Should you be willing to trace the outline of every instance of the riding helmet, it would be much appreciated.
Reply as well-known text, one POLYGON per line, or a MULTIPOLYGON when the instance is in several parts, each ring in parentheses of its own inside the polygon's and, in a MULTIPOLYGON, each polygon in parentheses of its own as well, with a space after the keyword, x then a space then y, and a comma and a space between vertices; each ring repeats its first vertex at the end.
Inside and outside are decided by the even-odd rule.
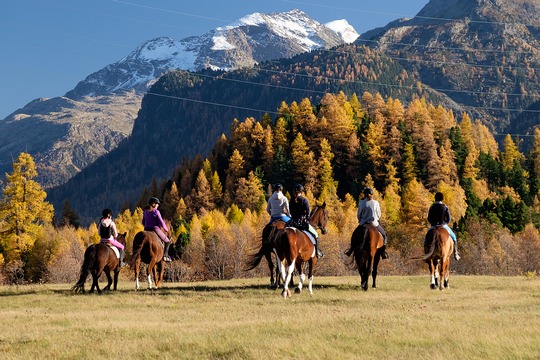
POLYGON ((370 188, 365 188, 363 192, 365 196, 369 195, 373 195, 374 193, 372 189, 370 188))
POLYGON ((295 192, 304 192, 305 190, 302 184, 296 184, 294 187, 295 192))
POLYGON ((149 200, 149 205, 158 204, 160 204, 160 200, 156 197, 151 197, 149 200))
POLYGON ((282 184, 278 183, 274 185, 274 191, 282 191, 283 189, 283 188, 282 184))
POLYGON ((113 215, 111 210, 107 208, 102 211, 102 216, 103 218, 107 218, 110 214, 112 218, 112 214, 113 215))

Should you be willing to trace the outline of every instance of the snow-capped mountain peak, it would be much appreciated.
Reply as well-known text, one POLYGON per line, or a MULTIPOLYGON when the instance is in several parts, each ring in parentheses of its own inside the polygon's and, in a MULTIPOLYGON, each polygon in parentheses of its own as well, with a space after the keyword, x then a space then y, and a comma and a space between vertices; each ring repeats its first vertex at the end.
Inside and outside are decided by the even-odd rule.
POLYGON ((353 26, 348 23, 346 19, 340 19, 342 20, 337 20, 326 23, 325 26, 326 26, 338 34, 347 43, 352 43, 360 36, 356 31, 353 26))
POLYGON ((73 90, 65 95, 76 100, 86 96, 96 96, 131 90, 144 91, 164 73, 176 69, 194 71, 206 68, 217 70, 230 70, 242 67, 250 67, 262 61, 280 58, 288 58, 298 54, 320 48, 329 48, 345 43, 353 42, 359 34, 344 20, 337 20, 326 26, 314 20, 301 10, 295 9, 287 12, 266 14, 254 13, 246 16, 228 25, 217 28, 201 36, 193 36, 177 41, 167 37, 160 37, 143 43, 127 56, 90 75, 73 90))

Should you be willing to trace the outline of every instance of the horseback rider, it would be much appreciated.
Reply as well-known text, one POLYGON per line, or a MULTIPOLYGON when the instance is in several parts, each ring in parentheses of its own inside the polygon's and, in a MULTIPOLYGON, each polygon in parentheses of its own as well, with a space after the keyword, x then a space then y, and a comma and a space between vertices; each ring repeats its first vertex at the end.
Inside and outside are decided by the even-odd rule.
MULTIPOLYGON (((428 213, 428 221, 431 225, 429 229, 428 228, 428 233, 437 226, 442 226, 447 230, 451 237, 454 243, 454 256, 455 260, 459 260, 460 256, 458 253, 457 240, 456 236, 452 229, 448 225, 451 220, 450 209, 443 203, 444 195, 440 192, 435 193, 435 203, 430 206, 428 213)), ((424 245, 425 245, 427 237, 427 233, 424 241, 424 245)))
POLYGON ((273 186, 274 191, 268 201, 266 210, 271 217, 269 224, 273 223, 277 220, 281 220, 287 223, 290 219, 290 215, 289 204, 287 197, 282 193, 284 187, 279 183, 273 186))
POLYGON ((145 231, 152 231, 156 233, 159 238, 164 244, 164 251, 163 260, 167 262, 171 262, 172 260, 169 256, 168 252, 170 245, 170 240, 166 234, 169 230, 166 223, 164 221, 158 208, 160 204, 159 198, 154 197, 149 198, 148 206, 144 210, 142 221, 143 226, 145 231))
MULTIPOLYGON (((360 203, 357 213, 357 217, 360 226, 367 224, 371 224, 376 227, 382 236, 384 240, 384 244, 381 248, 381 259, 388 259, 388 255, 386 251, 387 239, 386 233, 380 224, 379 220, 381 216, 381 212, 380 205, 378 201, 373 199, 374 191, 370 188, 366 188, 363 190, 364 198, 360 203)), ((345 253, 348 257, 354 252, 352 244, 350 248, 345 253)))
POLYGON ((127 265, 124 262, 125 253, 125 249, 124 245, 117 241, 116 238, 118 236, 118 232, 115 224, 112 219, 113 215, 111 209, 104 209, 98 225, 98 232, 100 236, 100 242, 107 245, 111 245, 115 247, 119 250, 120 254, 120 266, 123 267, 127 265))
POLYGON ((292 220, 290 221, 295 225, 292 225, 302 230, 308 230, 312 234, 315 239, 315 245, 316 255, 318 259, 324 256, 324 253, 319 249, 319 245, 318 234, 315 228, 309 223, 310 211, 310 207, 308 199, 302 194, 306 191, 305 190, 302 184, 296 184, 294 187, 294 191, 295 195, 291 202, 290 207, 292 220))

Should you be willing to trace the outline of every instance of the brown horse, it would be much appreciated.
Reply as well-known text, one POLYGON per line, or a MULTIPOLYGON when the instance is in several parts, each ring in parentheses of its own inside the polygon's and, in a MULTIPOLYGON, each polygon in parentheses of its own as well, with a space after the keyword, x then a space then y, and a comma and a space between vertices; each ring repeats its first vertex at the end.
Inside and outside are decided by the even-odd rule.
POLYGON ((362 290, 367 291, 368 287, 369 274, 371 273, 372 277, 372 287, 376 288, 377 269, 382 254, 380 249, 384 244, 384 239, 376 227, 370 224, 366 224, 362 225, 359 225, 354 231, 351 237, 351 248, 354 252, 354 256, 361 280, 361 286, 362 290))
MULTIPOLYGON (((286 298, 291 296, 289 286, 295 266, 300 276, 300 280, 294 292, 300 293, 302 289, 305 278, 302 265, 303 263, 308 262, 308 267, 309 293, 312 295, 313 269, 316 264, 317 260, 315 252, 315 247, 308 235, 302 231, 295 228, 287 227, 278 231, 274 238, 274 252, 279 260, 278 264, 282 278, 284 282, 284 288, 281 295, 286 298)), ((313 227, 321 229, 323 235, 327 232, 326 227, 328 220, 328 214, 325 208, 325 202, 322 206, 314 208, 310 217, 309 222, 313 227)))
POLYGON ((431 289, 436 289, 438 286, 441 291, 449 287, 450 261, 454 248, 453 240, 452 240, 448 231, 441 226, 438 226, 428 232, 424 246, 425 255, 423 258, 428 265, 431 277, 430 286, 431 289))
MULTIPOLYGON (((131 269, 135 270, 136 287, 137 291, 140 287, 139 280, 140 268, 141 262, 147 264, 147 270, 148 288, 150 289, 154 288, 157 289, 163 280, 165 262, 163 258, 164 254, 164 244, 154 231, 141 231, 136 234, 133 243, 133 247, 131 263, 131 269), (153 277, 154 285, 152 279, 153 277)), ((170 240, 171 223, 167 220, 169 231, 166 235, 170 240)))
POLYGON ((248 257, 245 270, 248 271, 253 269, 258 266, 263 257, 265 257, 269 267, 271 279, 270 280, 270 287, 274 289, 278 288, 280 281, 279 266, 275 267, 272 256, 274 245, 274 236, 277 231, 285 228, 285 222, 281 220, 278 220, 270 224, 264 226, 261 239, 261 247, 258 252, 248 257), (274 267, 275 269, 275 278, 274 275, 274 267))
MULTIPOLYGON (((105 273, 109 283, 103 288, 103 291, 109 291, 113 280, 110 273, 112 270, 114 274, 114 283, 113 290, 117 290, 118 277, 120 270, 120 261, 115 251, 109 245, 98 243, 89 246, 85 251, 83 263, 81 267, 80 276, 78 282, 72 287, 72 291, 85 293, 84 284, 89 274, 91 274, 93 279, 92 285, 90 289, 90 293, 94 293, 94 288, 97 289, 98 294, 102 294, 98 281, 103 272, 105 273)), ((125 246, 127 232, 118 235, 116 240, 125 246)))

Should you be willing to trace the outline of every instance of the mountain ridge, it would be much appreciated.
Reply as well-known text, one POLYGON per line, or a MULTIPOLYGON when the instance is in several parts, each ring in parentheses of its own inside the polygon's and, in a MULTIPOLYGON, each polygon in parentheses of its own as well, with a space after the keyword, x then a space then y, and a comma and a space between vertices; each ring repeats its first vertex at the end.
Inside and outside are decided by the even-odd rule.
MULTIPOLYGON (((290 57, 300 52, 309 51, 320 46, 329 47, 344 43, 337 33, 298 10, 281 13, 248 15, 225 27, 216 29, 200 36, 193 36, 177 41, 169 37, 161 37, 144 42, 123 58, 89 75, 63 96, 49 99, 36 99, 0 121, 0 158, 0 175, 11 171, 12 158, 22 151, 28 152, 35 157, 39 173, 38 180, 46 189, 63 183, 98 158, 114 148, 131 133, 136 116, 139 110, 142 96, 158 78, 167 72, 178 68, 193 71, 202 69, 207 66, 227 70, 240 66, 251 66, 259 61, 281 57, 290 57), (229 39, 229 50, 223 50, 224 39, 229 39), (227 65, 220 68, 217 64, 218 60, 227 65), (276 45, 272 47, 268 43, 273 39, 276 45), (212 49, 217 43, 221 50, 212 49), (95 139, 90 139, 92 133, 96 134, 95 139)), ((349 40, 353 37, 355 32, 346 21, 334 27, 345 32, 349 40)))

